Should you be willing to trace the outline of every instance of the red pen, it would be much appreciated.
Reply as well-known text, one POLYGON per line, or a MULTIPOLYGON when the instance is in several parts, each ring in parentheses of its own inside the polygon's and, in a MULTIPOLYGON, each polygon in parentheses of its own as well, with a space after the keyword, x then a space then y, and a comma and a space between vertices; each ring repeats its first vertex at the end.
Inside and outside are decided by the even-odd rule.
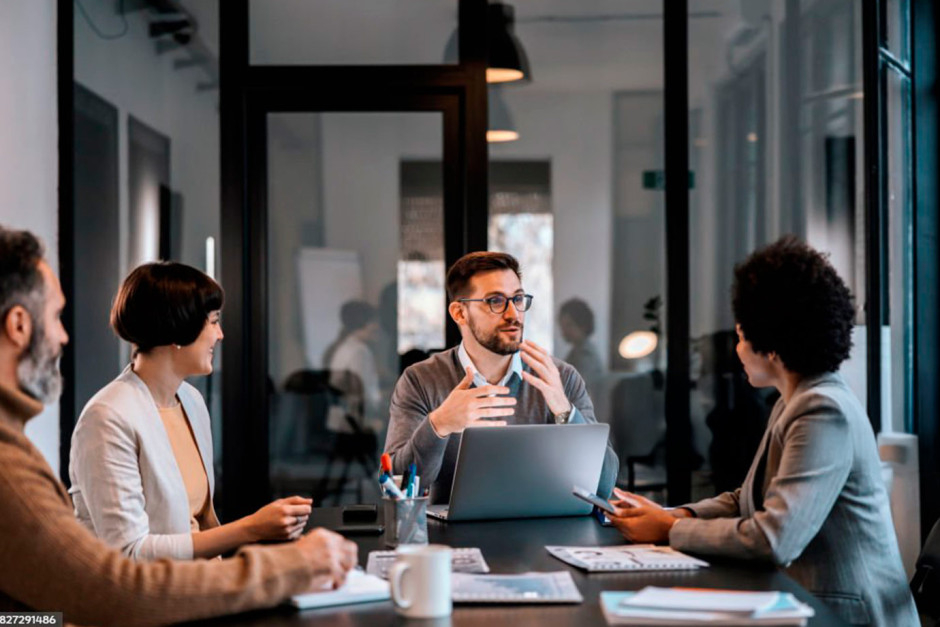
POLYGON ((383 453, 381 457, 381 467, 382 471, 388 473, 390 476, 392 473, 392 467, 391 458, 388 453, 383 453))

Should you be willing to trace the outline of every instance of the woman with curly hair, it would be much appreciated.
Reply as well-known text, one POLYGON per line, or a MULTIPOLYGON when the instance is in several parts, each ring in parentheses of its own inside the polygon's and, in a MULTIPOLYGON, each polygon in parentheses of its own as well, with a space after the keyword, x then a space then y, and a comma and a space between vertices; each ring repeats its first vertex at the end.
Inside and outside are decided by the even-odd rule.
POLYGON ((753 387, 776 387, 782 396, 773 409, 761 443, 742 486, 735 491, 670 510, 636 495, 615 490, 616 515, 611 520, 628 540, 636 542, 667 542, 674 548, 696 553, 772 561, 851 624, 918 625, 918 618, 901 561, 873 432, 864 408, 836 370, 850 354, 854 309, 852 295, 825 256, 791 236, 757 251, 735 269, 733 308, 738 336, 737 353, 753 387))

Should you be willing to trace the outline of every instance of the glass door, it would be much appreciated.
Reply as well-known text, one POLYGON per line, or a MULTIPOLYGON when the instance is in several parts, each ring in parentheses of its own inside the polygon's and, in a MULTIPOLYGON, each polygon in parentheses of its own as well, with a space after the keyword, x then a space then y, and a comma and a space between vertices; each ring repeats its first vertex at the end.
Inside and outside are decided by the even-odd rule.
POLYGON ((402 368, 445 347, 443 113, 431 112, 326 112, 270 113, 266 114, 267 238, 266 270, 269 485, 272 498, 296 494, 312 495, 318 505, 379 500, 374 478, 387 427, 389 398, 402 368))

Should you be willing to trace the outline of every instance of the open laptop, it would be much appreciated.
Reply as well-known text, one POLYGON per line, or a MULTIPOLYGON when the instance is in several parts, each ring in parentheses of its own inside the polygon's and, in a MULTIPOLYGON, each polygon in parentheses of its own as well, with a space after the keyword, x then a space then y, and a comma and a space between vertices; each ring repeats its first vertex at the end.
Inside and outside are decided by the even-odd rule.
POLYGON ((599 480, 609 434, 609 426, 605 424, 577 424, 573 425, 517 425, 494 428, 470 428, 463 431, 448 505, 433 505, 428 507, 428 516, 449 521, 579 515, 589 514, 593 507, 572 495, 572 486, 584 486, 594 489, 599 480))

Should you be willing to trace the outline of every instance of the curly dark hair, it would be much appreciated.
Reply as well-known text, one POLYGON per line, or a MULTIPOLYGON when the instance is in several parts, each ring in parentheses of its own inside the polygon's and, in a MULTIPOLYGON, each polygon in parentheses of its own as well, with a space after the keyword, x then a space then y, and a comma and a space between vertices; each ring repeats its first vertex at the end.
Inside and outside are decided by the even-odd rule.
POLYGON ((793 236, 787 236, 757 251, 736 267, 732 297, 733 314, 745 337, 751 344, 754 351, 765 354, 775 352, 787 369, 805 376, 810 376, 835 371, 850 354, 855 311, 852 294, 824 255, 793 236))

